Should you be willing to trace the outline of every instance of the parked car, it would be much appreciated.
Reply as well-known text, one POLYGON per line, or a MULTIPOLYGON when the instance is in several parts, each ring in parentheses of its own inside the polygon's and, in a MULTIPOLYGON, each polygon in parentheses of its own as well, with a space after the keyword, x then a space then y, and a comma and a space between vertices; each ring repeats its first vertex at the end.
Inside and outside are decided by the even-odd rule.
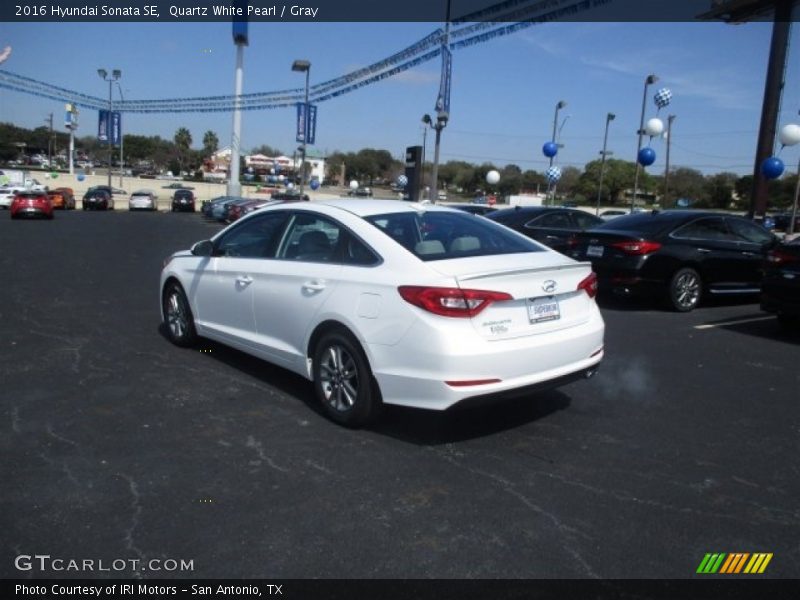
MULTIPOLYGON (((788 231, 791 220, 791 215, 790 211, 785 213, 780 213, 772 215, 772 219, 774 224, 774 229, 778 231, 788 231)), ((794 232, 800 232, 800 213, 795 217, 794 226, 794 232)))
POLYGON ((501 209, 487 215, 488 218, 503 224, 537 241, 563 253, 570 250, 570 241, 576 233, 605 223, 601 218, 584 211, 576 209, 557 207, 527 206, 527 207, 516 206, 512 208, 501 209))
POLYGON ((205 217, 210 218, 214 218, 214 211, 217 206, 229 200, 234 197, 228 196, 221 196, 210 199, 202 201, 201 206, 201 212, 205 217))
POLYGON ((221 220, 226 223, 230 223, 237 219, 241 216, 241 210, 239 207, 245 204, 252 202, 252 199, 248 198, 235 198, 223 204, 222 218, 221 220))
POLYGON ((191 186, 187 186, 181 183, 173 183, 163 186, 162 185, 162 189, 172 189, 176 190, 185 189, 192 190, 195 188, 191 186))
POLYGON ((718 213, 687 210, 670 210, 662 212, 640 213, 618 217, 598 227, 576 235, 571 255, 578 260, 590 260, 599 279, 599 290, 624 295, 640 295, 662 298, 672 309, 683 312, 693 310, 705 295, 759 293, 762 278, 761 266, 769 251, 777 242, 775 236, 759 225, 743 217, 718 213))
POLYGON ((157 211, 157 196, 153 190, 149 189, 140 189, 132 193, 129 199, 129 211, 142 210, 157 211))
POLYGON ((218 221, 226 222, 229 208, 232 203, 237 201, 244 200, 244 197, 229 196, 225 196, 223 201, 213 203, 211 210, 211 218, 218 221))
POLYGON ((763 267, 764 273, 761 290, 761 309, 777 315, 778 320, 784 327, 796 329, 800 328, 800 238, 789 241, 775 247, 769 251, 763 267))
POLYGON ((46 191, 34 191, 30 190, 16 193, 10 207, 10 215, 12 219, 23 217, 43 217, 49 219, 54 219, 54 214, 53 205, 46 191))
POLYGON ((357 187, 359 188, 349 190, 348 193, 349 196, 360 197, 372 197, 373 193, 370 187, 357 187))
POLYGON ((17 193, 26 191, 25 187, 17 186, 2 186, 0 189, 0 208, 6 209, 10 209, 12 203, 17 193))
MULTIPOLYGON (((65 203, 64 210, 75 210, 76 205, 75 196, 75 192, 72 188, 64 187, 58 187, 52 191, 60 192, 65 203)), ((53 204, 54 209, 56 204, 53 204)))
POLYGON ((82 200, 82 210, 114 210, 114 198, 107 188, 97 187, 88 189, 82 200))
POLYGON ((491 221, 440 206, 412 204, 394 200, 368 200, 356 203, 346 199, 311 203, 278 203, 253 212, 215 235, 167 258, 160 279, 162 321, 171 342, 188 347, 201 335, 289 369, 313 381, 316 397, 331 420, 354 427, 369 421, 381 403, 442 410, 468 399, 560 386, 573 379, 592 376, 603 356, 604 323, 595 302, 596 280, 590 266, 553 251, 491 221))
POLYGON ((451 208, 477 215, 481 215, 484 216, 497 210, 497 208, 484 204, 474 204, 455 204, 447 205, 451 208))
POLYGON ((605 221, 613 219, 613 218, 625 215, 630 214, 630 211, 625 209, 608 209, 600 213, 599 217, 605 221))
POLYGON ((171 206, 172 212, 195 212, 195 197, 193 191, 183 188, 181 189, 177 189, 173 194, 171 206))

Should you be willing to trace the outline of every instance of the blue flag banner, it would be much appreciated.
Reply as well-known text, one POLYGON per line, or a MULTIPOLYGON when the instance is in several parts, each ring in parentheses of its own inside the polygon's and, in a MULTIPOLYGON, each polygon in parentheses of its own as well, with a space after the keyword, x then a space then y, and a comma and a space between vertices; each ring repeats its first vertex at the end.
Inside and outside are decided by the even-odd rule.
POLYGON ((316 105, 301 103, 296 103, 297 110, 296 129, 296 140, 298 143, 315 144, 316 120, 317 109, 316 105))
POLYGON ((451 80, 452 58, 451 50, 447 47, 443 45, 442 50, 442 68, 439 94, 437 98, 435 111, 450 113, 450 94, 451 80))

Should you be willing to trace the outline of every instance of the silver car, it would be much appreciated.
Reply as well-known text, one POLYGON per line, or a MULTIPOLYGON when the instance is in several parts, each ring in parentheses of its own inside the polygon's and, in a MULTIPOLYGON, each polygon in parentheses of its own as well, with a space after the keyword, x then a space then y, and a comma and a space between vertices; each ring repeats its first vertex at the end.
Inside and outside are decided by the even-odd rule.
POLYGON ((146 189, 142 189, 134 192, 129 199, 129 211, 140 210, 146 210, 153 211, 157 210, 157 197, 153 190, 146 189))

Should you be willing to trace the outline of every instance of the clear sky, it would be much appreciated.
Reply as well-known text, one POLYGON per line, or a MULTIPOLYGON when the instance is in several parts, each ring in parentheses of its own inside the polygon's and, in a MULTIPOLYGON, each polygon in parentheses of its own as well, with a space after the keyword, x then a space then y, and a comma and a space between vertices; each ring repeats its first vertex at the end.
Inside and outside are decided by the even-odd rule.
MULTIPOLYGON (((566 100, 558 164, 582 167, 601 151, 606 113, 613 112, 608 145, 615 157, 634 161, 644 79, 651 72, 661 78, 648 92, 646 120, 658 114, 651 96, 662 86, 672 90, 673 101, 659 116, 675 115, 670 164, 712 172, 752 173, 772 28, 771 23, 727 24, 707 23, 548 23, 454 52, 450 122, 442 135, 441 159, 518 166, 543 171, 548 164, 540 149, 551 136, 555 103, 566 100)), ((11 44, 13 53, 0 69, 99 97, 107 97, 109 85, 98 78, 97 68, 122 69, 121 86, 126 100, 173 98, 233 94, 235 55, 230 23, 0 23, 0 48, 11 44)), ((435 23, 323 23, 297 24, 251 23, 244 59, 244 93, 303 87, 304 76, 289 69, 294 58, 311 60, 311 84, 334 78, 382 59, 414 43, 440 26, 435 23)), ((404 73, 319 104, 316 147, 319 151, 355 151, 365 147, 384 148, 399 158, 406 146, 423 143, 422 115, 433 112, 439 84, 439 58, 404 73)), ((231 113, 185 113, 177 114, 125 114, 124 132, 172 138, 178 127, 188 127, 198 148, 207 129, 216 132, 223 146, 230 143, 232 119, 231 113)), ((268 144, 290 155, 295 148, 293 108, 243 112, 242 149, 268 144)), ((50 111, 63 131, 63 103, 0 89, 0 120, 31 128, 42 125, 50 111)), ((800 45, 794 24, 779 126, 800 122, 800 45)), ((97 114, 86 109, 81 114, 79 136, 96 133, 97 114)), ((666 145, 662 139, 654 139, 657 160, 648 172, 663 173, 666 145)), ((788 170, 794 172, 800 157, 800 145, 781 151, 788 170)), ((433 157, 433 134, 429 131, 427 157, 433 157)))

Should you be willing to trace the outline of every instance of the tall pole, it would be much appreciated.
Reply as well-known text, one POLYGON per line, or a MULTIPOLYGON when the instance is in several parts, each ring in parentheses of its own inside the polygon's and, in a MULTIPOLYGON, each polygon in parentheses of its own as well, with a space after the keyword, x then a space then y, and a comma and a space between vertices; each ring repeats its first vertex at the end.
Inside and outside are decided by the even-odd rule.
POLYGON ((310 68, 310 63, 305 70, 306 75, 305 80, 304 109, 303 113, 305 122, 304 125, 304 132, 302 144, 301 167, 300 196, 303 196, 306 180, 306 170, 305 166, 306 162, 308 131, 308 126, 310 122, 309 105, 309 90, 310 68))
POLYGON ((784 75, 790 34, 793 0, 776 0, 774 5, 775 12, 762 107, 754 168, 752 193, 748 217, 762 219, 766 210, 768 198, 768 182, 761 170, 761 165, 765 159, 772 155, 782 91, 784 86, 784 75))
POLYGON ((670 163, 670 151, 672 136, 671 130, 672 124, 675 118, 675 115, 669 115, 668 118, 667 130, 666 159, 666 163, 664 179, 664 191, 663 208, 668 208, 669 198, 669 185, 670 163))
POLYGON ((610 122, 615 118, 615 114, 611 113, 607 114, 604 137, 603 148, 601 152, 601 166, 596 206, 596 215, 599 215, 600 207, 602 186, 603 182, 606 158, 607 154, 612 154, 611 152, 607 152, 607 143, 609 127, 610 122))
POLYGON ((643 134, 644 134, 644 121, 646 104, 647 92, 649 85, 658 81, 658 77, 653 74, 649 74, 645 81, 643 95, 639 130, 638 131, 638 140, 636 156, 636 166, 633 196, 631 202, 631 210, 635 209, 636 200, 638 193, 638 186, 639 174, 641 166, 639 162, 639 153, 641 150, 643 134))
MULTIPOLYGON (((430 201, 435 204, 438 200, 438 168, 440 149, 440 142, 441 132, 447 124, 449 117, 448 109, 449 99, 443 98, 446 104, 441 108, 437 106, 437 111, 436 124, 433 126, 436 131, 435 143, 434 162, 432 168, 431 182, 430 201)), ((451 0, 447 0, 446 15, 442 46, 442 81, 449 77, 449 73, 445 73, 445 69, 449 69, 449 63, 446 65, 446 51, 449 52, 449 37, 451 6, 451 0)), ((440 93, 444 91, 440 89, 440 93)))
MULTIPOLYGON (((120 118, 120 187, 124 186, 123 185, 124 167, 124 138, 123 127, 121 123, 121 116, 120 118)), ((118 81, 117 85, 120 96, 122 102, 124 102, 124 98, 122 88, 118 81)))
POLYGON ((48 168, 52 169, 52 153, 53 131, 53 115, 52 111, 49 115, 48 119, 45 119, 45 122, 49 123, 48 151, 48 168))
POLYGON ((108 131, 108 183, 109 189, 112 185, 112 165, 113 145, 112 141, 113 135, 113 131, 111 126, 113 109, 112 90, 112 79, 108 79, 109 87, 109 111, 107 123, 108 131))
POLYGON ((231 146, 230 171, 230 175, 226 193, 230 196, 241 196, 240 169, 240 151, 241 129, 241 97, 243 85, 243 55, 244 43, 237 43, 235 78, 235 97, 233 117, 233 126, 231 146))

